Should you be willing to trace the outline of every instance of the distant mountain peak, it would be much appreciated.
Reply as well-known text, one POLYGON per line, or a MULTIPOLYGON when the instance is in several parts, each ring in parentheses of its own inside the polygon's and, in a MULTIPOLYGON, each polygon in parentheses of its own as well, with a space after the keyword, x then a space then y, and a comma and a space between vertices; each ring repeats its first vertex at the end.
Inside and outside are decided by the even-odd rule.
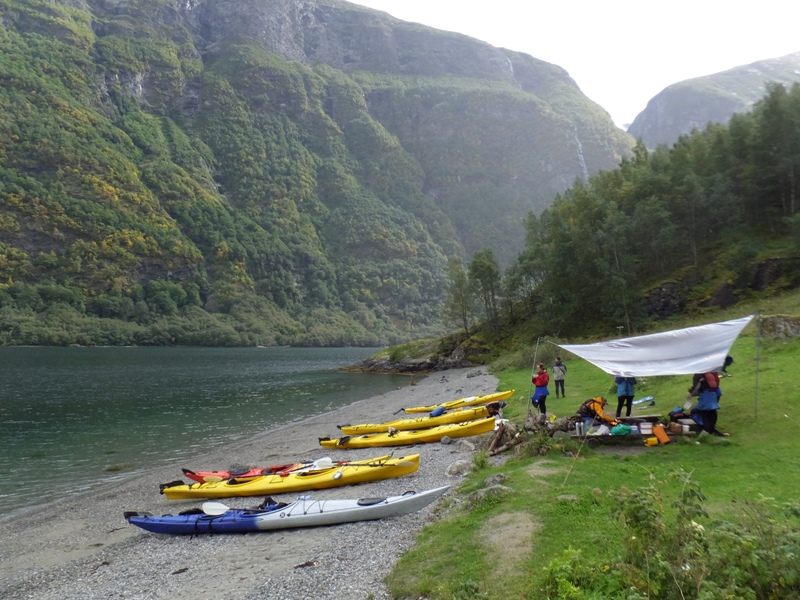
POLYGON ((765 95, 768 83, 792 84, 800 81, 800 51, 780 57, 765 59, 706 76, 689 79, 670 85, 650 100, 647 106, 626 129, 629 133, 651 148, 661 144, 672 145, 681 135, 689 133, 694 129, 704 129, 709 122, 726 124, 733 114, 749 111, 753 104, 765 95))

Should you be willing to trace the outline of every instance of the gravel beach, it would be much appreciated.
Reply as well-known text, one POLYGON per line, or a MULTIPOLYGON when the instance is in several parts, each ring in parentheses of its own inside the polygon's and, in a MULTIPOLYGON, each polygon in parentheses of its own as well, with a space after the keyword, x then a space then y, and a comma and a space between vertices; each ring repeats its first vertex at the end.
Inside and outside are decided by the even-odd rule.
MULTIPOLYGON (((395 457, 420 453, 420 469, 411 475, 355 486, 305 492, 319 499, 394 495, 446 485, 457 487, 462 477, 446 475, 446 467, 458 460, 472 458, 469 444, 421 444, 413 446, 351 450, 322 450, 317 438, 339 435, 336 425, 386 421, 402 416, 393 414, 401 408, 443 402, 461 397, 494 393, 498 381, 481 368, 440 371, 418 382, 279 429, 271 430, 217 454, 198 457, 195 464, 181 464, 110 486, 82 497, 65 499, 37 512, 0 521, 0 597, 5 599, 46 600, 127 598, 134 599, 342 599, 390 599, 383 580, 402 553, 411 546, 419 530, 431 521, 437 502, 419 512, 395 518, 334 526, 236 535, 172 536, 152 534, 126 523, 123 511, 147 511, 157 515, 175 513, 201 504, 196 501, 169 501, 158 492, 158 484, 181 478, 181 467, 196 469, 223 469, 235 465, 263 466, 328 456, 335 460, 351 460, 379 456, 393 451, 395 457)), ((224 499, 231 507, 253 507, 262 497, 224 499)), ((300 494, 273 495, 276 500, 291 502, 300 494)))

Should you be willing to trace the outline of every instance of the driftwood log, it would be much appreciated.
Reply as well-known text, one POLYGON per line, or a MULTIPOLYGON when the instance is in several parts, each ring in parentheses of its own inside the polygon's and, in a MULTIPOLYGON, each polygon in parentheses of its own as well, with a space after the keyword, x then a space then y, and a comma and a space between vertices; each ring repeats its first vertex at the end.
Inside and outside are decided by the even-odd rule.
POLYGON ((496 455, 506 451, 523 442, 524 438, 518 431, 509 441, 502 445, 489 452, 490 456, 496 455))
POLYGON ((502 440, 505 433, 506 425, 504 421, 501 421, 489 445, 488 450, 490 454, 500 442, 502 440))
MULTIPOLYGON (((546 415, 534 412, 529 410, 523 428, 524 432, 532 434, 544 433, 551 436, 557 431, 567 432, 573 430, 577 421, 582 419, 577 415, 556 419, 551 423, 546 415)), ((501 422, 494 434, 488 446, 488 452, 491 457, 504 452, 524 442, 529 437, 521 434, 512 423, 501 422)))
POLYGON ((509 449, 519 444, 525 439, 514 424, 509 422, 501 421, 499 426, 489 445, 488 450, 489 455, 493 456, 509 449))
POLYGON ((529 411, 524 425, 523 429, 531 433, 536 433, 548 430, 548 419, 546 414, 536 413, 529 411))

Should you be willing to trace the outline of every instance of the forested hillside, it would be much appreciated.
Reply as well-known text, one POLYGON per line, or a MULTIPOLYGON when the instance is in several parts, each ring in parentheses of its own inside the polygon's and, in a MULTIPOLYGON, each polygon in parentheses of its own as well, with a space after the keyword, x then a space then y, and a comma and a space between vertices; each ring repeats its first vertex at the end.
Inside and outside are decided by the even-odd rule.
POLYGON ((447 368, 456 364, 489 362, 502 355, 500 367, 530 367, 530 348, 535 339, 580 340, 616 338, 658 329, 660 320, 682 323, 725 308, 730 315, 740 305, 750 311, 754 305, 800 287, 800 83, 788 88, 774 83, 750 113, 735 115, 727 125, 716 124, 681 137, 671 149, 663 145, 650 152, 641 142, 617 169, 602 172, 558 195, 551 207, 526 219, 526 246, 511 266, 503 272, 489 249, 477 253, 466 265, 456 259, 449 264, 444 313, 453 333, 437 340, 424 340, 395 347, 361 362, 365 370, 411 371, 447 368))
POLYGON ((617 165, 633 144, 601 108, 584 97, 563 69, 465 37, 399 21, 385 14, 334 0, 0 0, 0 344, 382 344, 437 331, 448 260, 491 246, 503 264, 510 264, 524 244, 523 215, 542 209, 577 180, 617 165))
POLYGON ((749 113, 734 116, 728 125, 713 125, 680 138, 671 150, 663 146, 651 152, 639 143, 632 158, 624 160, 620 168, 597 175, 561 194, 550 208, 527 219, 527 246, 509 273, 506 289, 529 290, 515 312, 505 313, 513 335, 595 335, 606 336, 641 331, 657 319, 730 306, 744 300, 753 301, 800 286, 800 87, 798 83, 789 88, 774 84, 749 113))

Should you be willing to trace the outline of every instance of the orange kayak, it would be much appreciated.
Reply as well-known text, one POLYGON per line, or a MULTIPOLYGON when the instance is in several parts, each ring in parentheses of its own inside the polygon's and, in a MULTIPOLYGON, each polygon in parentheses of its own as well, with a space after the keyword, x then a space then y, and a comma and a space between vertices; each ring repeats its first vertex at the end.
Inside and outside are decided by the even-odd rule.
POLYGON ((318 460, 264 467, 206 471, 194 471, 184 468, 183 473, 188 478, 201 483, 208 482, 216 482, 231 479, 243 480, 268 475, 284 475, 300 470, 344 465, 346 461, 333 463, 329 457, 325 457, 318 460))

